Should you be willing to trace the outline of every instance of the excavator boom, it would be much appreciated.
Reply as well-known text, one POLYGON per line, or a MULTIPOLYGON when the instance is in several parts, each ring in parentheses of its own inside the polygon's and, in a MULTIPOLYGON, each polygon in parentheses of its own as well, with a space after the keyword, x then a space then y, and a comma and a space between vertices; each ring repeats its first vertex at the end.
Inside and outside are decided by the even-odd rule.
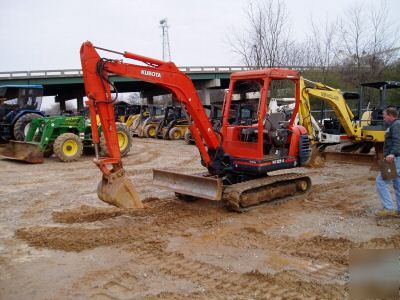
POLYGON ((102 180, 99 182, 97 190, 98 197, 103 201, 118 207, 127 208, 143 208, 144 206, 131 182, 127 178, 122 165, 118 142, 116 127, 114 120, 114 114, 113 101, 110 89, 107 73, 102 67, 105 62, 100 57, 94 47, 89 42, 82 45, 80 53, 85 87, 87 98, 86 103, 89 109, 89 113, 92 125, 97 123, 96 115, 99 116, 106 142, 107 150, 109 157, 99 157, 99 134, 97 126, 91 126, 92 138, 95 149, 95 153, 96 157, 94 161, 103 174, 102 180))
POLYGON ((96 156, 95 163, 103 173, 103 177, 98 187, 98 195, 101 200, 114 205, 128 208, 143 207, 134 187, 126 177, 121 161, 114 119, 113 102, 110 87, 112 83, 108 78, 109 73, 138 79, 160 85, 168 89, 177 97, 193 120, 193 124, 197 129, 194 138, 202 158, 206 166, 213 164, 209 153, 217 150, 220 143, 219 139, 206 115, 201 102, 191 80, 171 62, 166 62, 128 52, 117 52, 94 46, 89 42, 82 44, 80 52, 85 88, 88 100, 87 101, 92 122, 96 121, 96 114, 99 115, 108 150, 109 157, 99 157, 98 153, 99 135, 97 128, 92 126, 93 142, 95 146, 96 156), (144 63, 144 66, 130 63, 125 63, 120 60, 101 59, 96 49, 119 54, 126 58, 144 63))

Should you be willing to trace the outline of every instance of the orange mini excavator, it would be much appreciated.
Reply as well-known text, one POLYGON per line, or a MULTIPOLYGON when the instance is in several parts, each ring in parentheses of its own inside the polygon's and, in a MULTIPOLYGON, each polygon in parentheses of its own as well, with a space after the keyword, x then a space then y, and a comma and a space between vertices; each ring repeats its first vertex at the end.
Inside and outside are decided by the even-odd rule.
POLYGON ((285 69, 268 69, 236 72, 231 75, 229 90, 225 94, 223 106, 222 126, 218 131, 214 130, 207 116, 200 99, 190 78, 171 62, 166 62, 128 52, 119 52, 93 46, 90 42, 84 42, 80 51, 84 82, 91 119, 94 124, 98 115, 100 119, 108 151, 108 157, 99 157, 98 151, 99 135, 96 126, 91 127, 96 153, 95 162, 102 172, 103 176, 97 191, 100 199, 110 204, 126 208, 142 208, 143 204, 133 185, 124 172, 119 151, 113 107, 114 100, 111 93, 111 86, 115 91, 115 87, 109 76, 116 75, 132 78, 155 84, 167 90, 181 103, 191 120, 190 128, 201 157, 201 163, 209 171, 198 175, 188 175, 153 169, 153 183, 173 190, 177 196, 183 199, 203 198, 215 201, 224 201, 227 207, 236 211, 244 211, 253 206, 276 199, 305 193, 310 189, 311 181, 309 177, 298 173, 288 173, 269 176, 269 172, 303 166, 309 162, 311 151, 306 128, 293 124, 300 104, 300 78, 297 71, 285 69), (282 86, 281 91, 291 91, 296 101, 294 112, 289 116, 283 112, 268 114, 268 106, 272 91, 275 86, 282 86), (256 112, 255 117, 240 121, 235 116, 234 104, 250 98, 256 112), (121 60, 101 58, 97 50, 111 52, 140 63, 128 63, 121 60))

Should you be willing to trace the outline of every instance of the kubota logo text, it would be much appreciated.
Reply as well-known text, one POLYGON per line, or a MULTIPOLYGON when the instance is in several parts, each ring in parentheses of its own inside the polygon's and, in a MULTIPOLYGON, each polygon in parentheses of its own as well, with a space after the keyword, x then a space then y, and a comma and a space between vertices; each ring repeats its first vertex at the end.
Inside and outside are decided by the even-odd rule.
POLYGON ((154 77, 161 78, 161 73, 157 72, 155 72, 147 70, 141 70, 141 75, 150 76, 154 77))

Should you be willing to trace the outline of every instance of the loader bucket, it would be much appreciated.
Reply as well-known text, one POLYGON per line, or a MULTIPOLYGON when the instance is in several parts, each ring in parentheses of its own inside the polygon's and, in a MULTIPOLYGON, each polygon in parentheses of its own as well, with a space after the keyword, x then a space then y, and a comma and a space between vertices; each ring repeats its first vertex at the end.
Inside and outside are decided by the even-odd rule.
POLYGON ((0 147, 0 156, 9 159, 15 160, 22 161, 35 164, 39 163, 43 163, 44 159, 43 153, 38 143, 29 142, 15 141, 11 141, 4 147, 0 147))
POLYGON ((221 200, 222 198, 223 185, 221 179, 195 175, 189 175, 171 172, 163 170, 153 169, 153 184, 166 188, 180 194, 187 195, 212 200, 221 200))
POLYGON ((102 179, 98 185, 97 192, 99 199, 109 204, 116 206, 120 208, 144 208, 144 205, 141 200, 132 183, 126 176, 123 172, 118 174, 103 175, 102 179))

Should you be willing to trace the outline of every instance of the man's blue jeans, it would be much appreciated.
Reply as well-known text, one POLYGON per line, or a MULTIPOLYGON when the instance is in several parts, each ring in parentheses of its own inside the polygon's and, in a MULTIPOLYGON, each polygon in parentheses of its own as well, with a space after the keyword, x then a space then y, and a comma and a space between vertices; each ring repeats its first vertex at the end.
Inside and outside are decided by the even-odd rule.
POLYGON ((380 197, 381 202, 384 209, 392 210, 394 209, 394 205, 392 201, 390 190, 389 188, 392 183, 395 191, 395 192, 397 203, 397 210, 400 211, 400 157, 396 157, 395 160, 396 167, 398 175, 396 179, 392 180, 383 180, 381 175, 380 172, 376 179, 376 188, 378 193, 380 197))

